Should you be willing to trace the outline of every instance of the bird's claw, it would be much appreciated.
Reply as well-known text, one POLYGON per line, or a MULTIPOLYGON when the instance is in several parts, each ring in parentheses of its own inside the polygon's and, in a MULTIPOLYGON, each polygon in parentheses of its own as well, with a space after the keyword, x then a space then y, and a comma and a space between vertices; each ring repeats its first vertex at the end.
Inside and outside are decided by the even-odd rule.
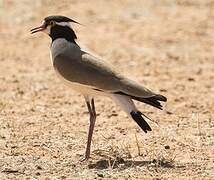
POLYGON ((79 160, 81 162, 85 162, 89 160, 89 157, 86 156, 84 157, 79 160))

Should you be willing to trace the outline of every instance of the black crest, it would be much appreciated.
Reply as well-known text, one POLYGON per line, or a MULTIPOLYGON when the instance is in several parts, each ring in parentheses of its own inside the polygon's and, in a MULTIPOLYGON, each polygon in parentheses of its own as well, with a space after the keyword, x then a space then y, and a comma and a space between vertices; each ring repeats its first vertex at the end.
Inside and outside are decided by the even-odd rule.
POLYGON ((45 21, 45 22, 49 23, 50 21, 63 22, 71 22, 79 24, 81 24, 76 21, 64 16, 58 15, 52 15, 54 16, 49 16, 44 19, 45 21))

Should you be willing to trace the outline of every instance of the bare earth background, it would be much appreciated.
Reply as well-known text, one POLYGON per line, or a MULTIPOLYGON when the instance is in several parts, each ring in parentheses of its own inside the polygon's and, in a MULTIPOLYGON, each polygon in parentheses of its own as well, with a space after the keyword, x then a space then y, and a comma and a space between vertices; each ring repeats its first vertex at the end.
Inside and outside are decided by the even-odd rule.
POLYGON ((214 179, 214 173, 214 51, 214 0, 206 0, 95 0, 91 1, 67 0, 58 1, 54 0, 0 0, 0 145, 0 179, 143 179, 162 178, 171 179, 214 179), (54 73, 49 56, 50 39, 42 33, 31 35, 28 30, 40 23, 46 15, 59 14, 68 16, 80 22, 86 26, 74 26, 78 36, 78 42, 81 46, 86 47, 111 63, 118 68, 121 72, 156 92, 160 92, 169 98, 163 112, 137 102, 138 107, 149 116, 158 122, 159 127, 155 123, 150 122, 153 129, 152 133, 144 134, 134 122, 126 117, 125 113, 109 99, 99 97, 95 98, 98 115, 92 146, 92 158, 87 162, 80 164, 79 160, 85 152, 86 139, 88 127, 88 113, 82 96, 63 85, 54 73))

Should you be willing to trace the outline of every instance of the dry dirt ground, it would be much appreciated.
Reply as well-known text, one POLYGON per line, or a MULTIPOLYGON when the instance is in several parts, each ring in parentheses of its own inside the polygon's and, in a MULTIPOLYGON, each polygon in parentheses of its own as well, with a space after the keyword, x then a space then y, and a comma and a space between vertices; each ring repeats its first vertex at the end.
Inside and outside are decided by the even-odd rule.
POLYGON ((0 128, 0 179, 153 179, 214 179, 214 173, 214 78, 214 0, 209 0, 104 0, 82 1, 76 0, 64 0, 60 1, 52 0, 0 0, 0 128), (152 132, 146 134, 141 131, 134 121, 130 120, 110 99, 99 97, 95 98, 98 115, 92 146, 92 158, 87 162, 80 164, 79 160, 85 152, 86 139, 88 126, 88 114, 83 97, 62 84, 55 74, 49 56, 50 38, 41 33, 33 35, 29 33, 30 28, 39 24, 45 15, 60 14, 68 16, 80 22, 85 26, 73 26, 78 35, 78 43, 94 52, 117 67, 122 73, 139 82, 156 92, 164 94, 168 99, 163 112, 138 102, 137 107, 158 123, 149 122, 153 128, 152 132))

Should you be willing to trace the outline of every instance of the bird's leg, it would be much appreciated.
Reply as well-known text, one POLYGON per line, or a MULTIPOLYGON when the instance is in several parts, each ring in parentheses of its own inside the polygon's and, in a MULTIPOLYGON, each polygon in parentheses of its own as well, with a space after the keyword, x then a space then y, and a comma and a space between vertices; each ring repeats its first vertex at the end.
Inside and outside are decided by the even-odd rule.
POLYGON ((94 127, 95 126, 96 114, 94 102, 94 100, 92 97, 91 102, 87 99, 86 98, 86 102, 90 116, 90 122, 88 134, 87 146, 86 148, 85 159, 84 157, 83 162, 84 160, 88 160, 90 156, 90 150, 92 138, 94 127))

